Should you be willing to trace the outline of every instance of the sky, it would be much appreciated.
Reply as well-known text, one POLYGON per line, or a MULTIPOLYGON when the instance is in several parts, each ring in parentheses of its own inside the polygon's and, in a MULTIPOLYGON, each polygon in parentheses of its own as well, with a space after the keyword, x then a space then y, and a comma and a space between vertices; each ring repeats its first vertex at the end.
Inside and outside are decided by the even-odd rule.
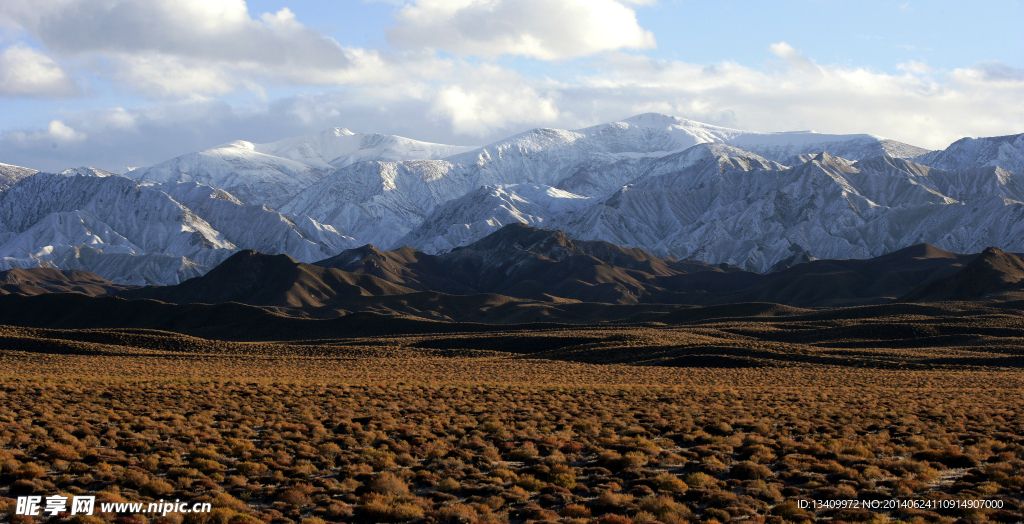
POLYGON ((830 133, 869 133, 937 150, 960 138, 1024 133, 1024 0, 959 1, 809 0, 754 1, 632 0, 164 0, 5 0, 0 3, 0 162, 51 171, 86 165, 119 172, 237 140, 262 143, 337 127, 459 145, 483 145, 535 127, 578 129, 651 111, 754 132, 812 130, 830 133))

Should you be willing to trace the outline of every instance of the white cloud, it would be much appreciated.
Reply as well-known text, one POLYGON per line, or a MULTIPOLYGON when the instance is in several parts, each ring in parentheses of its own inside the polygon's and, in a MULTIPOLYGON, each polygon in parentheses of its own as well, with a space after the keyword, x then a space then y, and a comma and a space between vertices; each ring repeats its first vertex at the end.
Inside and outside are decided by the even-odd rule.
POLYGON ((298 22, 288 7, 253 20, 243 0, 53 0, 41 3, 28 0, 5 0, 0 6, 0 18, 40 43, 55 56, 81 64, 94 75, 111 77, 119 86, 126 86, 151 98, 221 95, 244 89, 260 90, 264 85, 333 85, 354 82, 379 81, 393 68, 383 63, 376 52, 342 47, 333 40, 298 22))
POLYGON ((461 86, 446 86, 439 90, 432 106, 432 113, 449 122, 456 133, 480 136, 486 135, 498 129, 505 129, 514 124, 542 125, 556 121, 559 115, 555 102, 552 98, 540 95, 533 88, 523 87, 508 89, 492 87, 471 89, 461 86))
POLYGON ((397 25, 389 30, 388 37, 393 43, 412 48, 428 47, 464 56, 496 57, 500 55, 515 55, 547 60, 574 58, 622 48, 645 49, 655 47, 654 35, 640 26, 632 9, 614 0, 414 0, 397 11, 395 18, 397 25))
POLYGON ((27 46, 15 44, 0 52, 0 96, 15 97, 61 98, 78 96, 80 92, 78 86, 60 66, 49 57, 27 46))
MULTIPOLYGON (((617 55, 608 57, 608 67, 580 80, 594 92, 576 89, 571 96, 561 96, 559 110, 573 114, 586 114, 569 102, 578 100, 584 105, 595 98, 627 115, 657 108, 661 111, 711 123, 759 131, 779 131, 809 129, 833 133, 873 133, 928 148, 941 148, 964 136, 989 136, 1024 132, 1024 107, 1018 103, 1024 88, 1024 71, 992 63, 945 73, 895 75, 863 68, 818 65, 788 45, 774 44, 771 51, 785 60, 787 66, 779 70, 760 71, 729 62, 711 66, 653 60, 643 56, 617 55)), ((923 64, 909 63, 903 68, 913 74, 924 70, 923 64)))
POLYGON ((149 52, 221 62, 238 61, 280 66, 288 64, 323 67, 343 68, 348 66, 348 59, 339 45, 316 31, 297 23, 289 10, 284 9, 273 15, 264 15, 261 20, 251 19, 244 0, 51 0, 45 3, 26 0, 6 0, 0 10, 50 50, 63 55, 102 54, 149 52))
POLYGON ((791 68, 798 69, 806 73, 817 73, 821 72, 821 68, 800 51, 783 41, 769 45, 769 51, 787 62, 791 68))
POLYGON ((430 115, 434 118, 450 125, 454 133, 475 136, 483 136, 517 125, 525 124, 532 126, 549 124, 557 121, 560 115, 554 93, 542 93, 527 80, 514 71, 487 64, 474 66, 463 64, 448 78, 446 83, 428 95, 432 101, 430 115))
MULTIPOLYGON (((490 63, 439 58, 429 53, 396 57, 365 50, 349 50, 350 68, 343 70, 311 69, 325 76, 316 82, 343 84, 328 91, 260 101, 254 107, 234 107, 218 99, 189 93, 189 83, 212 93, 245 87, 239 79, 262 80, 259 64, 240 64, 225 73, 198 59, 180 60, 189 68, 177 71, 154 61, 148 74, 141 59, 162 54, 125 55, 137 62, 110 60, 110 68, 133 67, 143 78, 122 80, 136 85, 165 71, 165 76, 147 89, 181 97, 137 108, 60 113, 58 122, 42 128, 0 134, 0 161, 51 170, 86 164, 118 172, 130 165, 148 166, 178 155, 238 139, 266 142, 338 126, 460 145, 485 144, 537 126, 573 129, 654 111, 730 127, 760 131, 811 129, 831 133, 873 133, 928 148, 941 148, 964 136, 991 136, 1024 132, 1024 107, 1018 102, 1024 89, 1024 71, 994 61, 952 71, 930 69, 922 63, 906 62, 893 74, 870 69, 820 64, 781 41, 767 50, 781 59, 775 68, 755 69, 731 62, 700 64, 654 59, 636 54, 611 52, 589 60, 564 64, 563 80, 531 78, 490 63)), ((279 11, 274 17, 288 25, 290 18, 279 11)))
POLYGON ((46 137, 61 141, 76 141, 85 139, 88 135, 78 132, 61 121, 59 120, 52 120, 48 125, 46 137))
POLYGON ((896 66, 898 70, 904 71, 910 74, 926 74, 935 71, 925 63, 912 60, 908 60, 907 62, 898 64, 896 66))

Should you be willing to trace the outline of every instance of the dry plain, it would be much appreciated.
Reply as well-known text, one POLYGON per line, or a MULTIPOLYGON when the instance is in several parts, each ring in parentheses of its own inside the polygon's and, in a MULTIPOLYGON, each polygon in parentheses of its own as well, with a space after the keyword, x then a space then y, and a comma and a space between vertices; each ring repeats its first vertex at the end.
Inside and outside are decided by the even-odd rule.
MULTIPOLYGON (((493 325, 429 322, 377 315, 362 316, 360 329, 292 331, 285 341, 240 330, 206 338, 182 331, 0 327, 0 490, 9 515, 19 494, 93 494, 107 501, 187 500, 212 502, 214 513, 184 516, 185 521, 224 524, 263 521, 277 524, 337 522, 570 522, 574 523, 683 522, 1019 522, 1022 518, 1024 415, 1021 408, 1024 318, 1014 305, 951 303, 816 310, 761 304, 682 309, 643 323, 493 325), (897 507, 867 509, 801 508, 811 501, 880 501, 897 507), (970 500, 988 501, 999 508, 970 508, 970 500)), ((182 516, 108 515, 100 517, 120 524, 177 523, 182 516)), ((94 518, 56 516, 50 521, 98 522, 94 518)))

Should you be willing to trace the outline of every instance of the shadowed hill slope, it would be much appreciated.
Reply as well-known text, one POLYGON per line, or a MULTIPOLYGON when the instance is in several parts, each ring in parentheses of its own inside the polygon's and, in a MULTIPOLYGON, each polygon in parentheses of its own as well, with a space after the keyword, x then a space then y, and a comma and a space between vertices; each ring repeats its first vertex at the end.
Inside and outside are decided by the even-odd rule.
POLYGON ((49 293, 77 292, 92 296, 104 295, 127 289, 131 287, 116 284, 89 272, 77 270, 60 270, 48 268, 29 268, 27 269, 16 269, 0 272, 0 294, 12 294, 35 295, 49 293))
MULTIPOLYGON (((705 305, 759 302, 798 307, 845 307, 889 303, 929 282, 944 279, 965 268, 977 255, 954 254, 923 243, 882 256, 864 260, 818 260, 802 263, 774 273, 762 274, 672 258, 660 259, 638 249, 627 249, 606 242, 575 242, 563 233, 512 224, 469 246, 439 255, 429 255, 407 247, 385 252, 368 245, 313 264, 300 263, 286 255, 268 255, 249 250, 239 252, 205 275, 173 286, 126 289, 103 288, 103 280, 83 273, 77 277, 81 282, 62 282, 62 286, 23 286, 25 279, 14 272, 6 293, 37 294, 49 291, 78 291, 88 294, 114 293, 128 299, 150 299, 179 304, 235 302, 271 308, 285 314, 306 317, 330 318, 356 311, 417 315, 429 319, 490 322, 533 321, 549 315, 567 321, 583 321, 591 313, 595 321, 626 318, 632 315, 618 311, 612 314, 602 305, 705 305)), ((986 254, 997 259, 993 271, 1006 273, 991 285, 1003 290, 1001 282, 1017 283, 1014 254, 986 254)), ((992 291, 973 281, 959 286, 950 299, 975 299, 992 291)), ((48 279, 72 278, 57 271, 48 279)), ((636 314, 642 316, 653 309, 640 307, 636 314)))
POLYGON ((989 247, 964 268, 952 275, 922 284, 899 299, 903 302, 926 302, 976 300, 998 294, 1024 293, 1024 262, 1017 256, 994 247, 989 247))
POLYGON ((766 275, 762 281, 746 289, 733 293, 725 292, 708 303, 771 302, 802 307, 838 307, 885 303, 893 300, 917 286, 932 280, 949 276, 965 266, 978 255, 952 253, 927 244, 918 244, 876 258, 860 260, 818 260, 799 264, 779 272, 766 275))
POLYGON ((237 302, 255 305, 290 307, 321 307, 354 297, 403 294, 414 292, 409 288, 391 283, 370 275, 360 275, 298 262, 286 255, 268 255, 245 249, 232 256, 205 275, 173 286, 151 287, 125 291, 118 294, 129 299, 145 298, 176 303, 209 303, 237 302))

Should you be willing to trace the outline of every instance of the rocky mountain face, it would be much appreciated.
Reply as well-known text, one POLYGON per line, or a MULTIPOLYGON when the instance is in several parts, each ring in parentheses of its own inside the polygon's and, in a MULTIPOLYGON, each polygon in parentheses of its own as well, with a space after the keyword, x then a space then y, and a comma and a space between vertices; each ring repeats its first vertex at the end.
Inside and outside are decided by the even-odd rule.
POLYGON ((288 255, 301 262, 315 262, 368 243, 391 251, 407 245, 429 255, 453 253, 513 223, 563 230, 572 238, 641 249, 663 260, 670 256, 766 272, 817 259, 871 258, 924 242, 952 252, 977 252, 991 245, 1012 251, 1024 251, 1024 135, 959 140, 944 151, 933 152, 873 135, 830 135, 812 132, 759 133, 730 129, 663 115, 649 114, 578 130, 537 129, 479 148, 431 144, 394 136, 353 132, 340 128, 266 144, 239 141, 119 175, 82 167, 51 175, 0 164, 0 269, 37 267, 88 270, 121 284, 170 284, 203 274, 241 248, 288 255))
POLYGON ((1024 133, 1020 134, 995 137, 971 138, 964 138, 955 142, 945 149, 924 154, 913 159, 917 163, 948 170, 968 170, 980 167, 997 166, 1006 171, 1020 174, 1024 172, 1024 133))
MULTIPOLYGON (((347 235, 379 245, 392 246, 404 240, 406 235, 422 236, 416 231, 438 207, 482 188, 515 185, 536 186, 545 194, 550 187, 570 194, 569 198, 591 197, 600 198, 632 182, 673 169, 679 169, 717 157, 746 158, 766 164, 770 162, 758 152, 779 160, 829 150, 845 158, 858 159, 890 153, 905 156, 925 153, 923 149, 869 135, 827 135, 810 132, 776 133, 755 133, 724 128, 664 115, 647 114, 616 122, 578 130, 536 129, 478 149, 439 160, 358 163, 338 170, 296 195, 281 208, 283 212, 307 216, 334 225, 347 235), (702 148, 685 153, 698 144, 702 148)), ((443 238, 436 247, 446 250, 451 241, 443 238)), ((481 235, 465 239, 471 241, 490 232, 481 228, 481 235)), ((451 225, 471 223, 464 220, 451 225)))
POLYGON ((953 275, 924 283, 916 287, 901 298, 902 301, 913 302, 961 301, 977 300, 996 295, 1005 295, 1018 300, 1024 296, 1024 261, 1018 256, 990 246, 965 267, 953 275))
POLYGON ((60 270, 39 267, 26 269, 13 269, 5 271, 0 271, 0 295, 14 294, 31 296, 52 293, 79 293, 91 296, 99 296, 111 294, 127 289, 127 287, 115 284, 92 273, 78 270, 60 270))
POLYGON ((0 191, 7 190, 10 186, 27 177, 38 173, 38 171, 33 169, 23 167, 0 163, 0 191))
POLYGON ((180 182, 199 183, 227 190, 246 204, 267 205, 276 208, 336 169, 356 163, 370 161, 394 161, 439 158, 459 153, 472 148, 420 142, 401 137, 371 133, 355 133, 343 128, 333 128, 317 134, 285 139, 267 144, 255 144, 245 141, 236 141, 211 149, 184 155, 153 166, 130 171, 127 175, 139 181, 161 183, 180 182))
POLYGON ((922 244, 869 260, 815 260, 770 274, 753 273, 731 266, 714 266, 696 261, 659 258, 636 248, 628 249, 605 242, 573 240, 563 233, 513 223, 471 245, 433 256, 407 247, 383 252, 370 245, 349 250, 315 264, 301 263, 286 255, 269 255, 246 249, 236 253, 204 275, 175 285, 126 288, 87 273, 37 268, 0 273, 0 294, 33 295, 71 290, 89 294, 113 294, 125 299, 149 299, 178 304, 218 304, 233 302, 265 307, 289 316, 328 318, 359 311, 408 314, 429 318, 455 318, 479 307, 486 320, 486 309, 510 306, 544 312, 571 304, 580 313, 609 306, 649 306, 670 310, 672 305, 706 305, 748 303, 773 303, 801 307, 834 307, 890 303, 915 289, 961 289, 979 296, 1009 286, 1019 288, 1023 267, 1015 256, 990 249, 979 255, 960 255, 922 244))
POLYGON ((263 206, 245 205, 225 191, 196 184, 144 185, 120 175, 102 175, 71 172, 67 174, 39 173, 0 193, 0 269, 43 267, 84 270, 121 284, 171 284, 201 275, 241 248, 259 249, 268 253, 289 253, 308 261, 319 260, 354 244, 331 228, 307 219, 292 219, 263 206))

